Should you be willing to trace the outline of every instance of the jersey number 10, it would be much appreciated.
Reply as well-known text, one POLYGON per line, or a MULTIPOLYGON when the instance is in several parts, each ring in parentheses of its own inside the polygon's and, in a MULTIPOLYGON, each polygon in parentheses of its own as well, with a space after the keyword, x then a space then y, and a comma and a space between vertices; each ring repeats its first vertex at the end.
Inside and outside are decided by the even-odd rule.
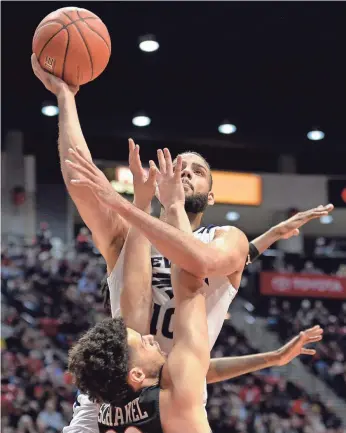
MULTIPOLYGON (((172 316, 174 315, 175 309, 173 308, 168 308, 165 312, 162 324, 162 328, 161 332, 163 336, 169 339, 173 339, 173 333, 170 329, 171 319, 172 321, 172 316)), ((150 334, 153 335, 157 335, 158 328, 157 330, 158 321, 161 309, 160 305, 154 303, 154 307, 152 317, 150 328, 150 334)))

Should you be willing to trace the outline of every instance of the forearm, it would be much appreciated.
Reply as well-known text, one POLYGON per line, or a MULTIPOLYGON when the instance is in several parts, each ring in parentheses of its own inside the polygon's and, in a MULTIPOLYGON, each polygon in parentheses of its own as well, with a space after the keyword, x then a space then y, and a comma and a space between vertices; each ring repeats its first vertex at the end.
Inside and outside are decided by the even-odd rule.
MULTIPOLYGON (((80 124, 76 104, 74 95, 68 90, 64 90, 58 95, 59 117, 59 152, 62 171, 65 181, 67 177, 67 173, 65 160, 71 158, 68 151, 69 147, 74 149, 78 146, 81 150, 87 159, 91 160, 91 155, 83 134, 80 124)), ((71 172, 71 168, 69 168, 70 178, 74 174, 71 172)))
POLYGON ((191 225, 186 212, 183 206, 174 206, 174 205, 170 207, 165 212, 165 222, 170 225, 186 233, 193 234, 192 230, 191 225))
POLYGON ((260 236, 250 242, 257 248, 257 249, 260 255, 261 254, 265 251, 273 244, 280 239, 280 236, 275 226, 260 236))
POLYGON ((62 173, 67 189, 79 212, 84 222, 92 232, 94 242, 106 261, 108 272, 111 272, 116 262, 121 247, 119 247, 126 237, 126 233, 128 228, 126 222, 113 211, 100 202, 91 190, 87 187, 79 188, 72 184, 70 180, 79 174, 66 161, 74 158, 69 152, 70 147, 75 150, 77 146, 86 158, 91 161, 91 155, 88 147, 83 135, 79 120, 74 96, 69 90, 64 90, 58 95, 59 115, 59 150, 61 169, 62 173))
MULTIPOLYGON (((166 257, 177 266, 198 277, 205 277, 207 272, 207 265, 216 259, 215 254, 212 254, 208 246, 194 237, 191 233, 186 233, 141 211, 130 204, 127 200, 122 199, 115 209, 129 224, 140 229, 143 235, 147 237, 152 244, 166 257)), ((171 215, 171 219, 178 217, 171 215)), ((172 206, 171 212, 175 211, 172 206)))
POLYGON ((277 365, 278 355, 274 352, 268 352, 259 354, 236 357, 215 358, 211 359, 209 368, 206 379, 208 384, 226 380, 246 374, 263 369, 277 365))
POLYGON ((150 242, 137 228, 131 227, 128 233, 124 246, 123 286, 120 299, 121 314, 124 319, 127 326, 135 330, 141 334, 147 334, 149 331, 152 308, 152 291, 151 287, 152 271, 150 257, 150 242))

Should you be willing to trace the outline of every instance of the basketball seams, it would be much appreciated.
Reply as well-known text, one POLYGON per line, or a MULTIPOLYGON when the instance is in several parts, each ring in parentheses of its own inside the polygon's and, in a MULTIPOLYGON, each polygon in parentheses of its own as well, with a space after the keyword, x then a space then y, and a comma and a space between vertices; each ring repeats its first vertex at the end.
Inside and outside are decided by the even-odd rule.
POLYGON ((62 25, 61 29, 59 31, 65 28, 64 23, 60 20, 50 20, 44 23, 39 27, 35 30, 35 35, 34 33, 33 41, 35 40, 38 34, 38 30, 40 30, 45 26, 54 23, 58 23, 62 25))
POLYGON ((70 39, 70 37, 68 29, 65 30, 67 30, 67 34, 68 38, 67 41, 65 54, 63 62, 62 75, 62 79, 64 82, 65 65, 68 51, 70 39))
POLYGON ((88 53, 90 61, 91 67, 91 81, 93 78, 93 63, 92 58, 87 42, 84 37, 81 31, 76 23, 76 21, 73 21, 71 17, 65 12, 62 13, 67 16, 71 21, 71 25, 73 23, 78 31, 84 43, 88 53))
POLYGON ((77 10, 77 14, 81 21, 82 21, 86 24, 89 29, 95 33, 103 40, 107 47, 110 53, 111 53, 111 49, 104 37, 97 31, 90 27, 86 21, 86 20, 91 18, 92 17, 88 17, 84 18, 80 16, 79 11, 80 10, 77 10))
MULTIPOLYGON (((38 35, 37 31, 41 29, 45 26, 54 23, 58 23, 62 25, 62 27, 57 33, 52 36, 50 40, 49 39, 47 43, 49 43, 51 39, 53 39, 61 30, 65 29, 67 30, 69 26, 73 24, 78 21, 82 21, 85 22, 85 20, 99 19, 96 17, 88 17, 84 19, 83 18, 73 21, 67 24, 66 24, 62 21, 58 19, 53 19, 45 22, 38 27, 37 28, 34 35, 33 40, 34 42, 38 35)), ((38 57, 38 61, 39 60, 41 53, 42 55, 42 50, 47 46, 45 45, 41 51, 38 57)), ((71 20, 70 16, 67 17, 71 20)), ((88 28, 93 29, 88 26, 88 28)))
POLYGON ((42 67, 50 69, 48 72, 53 74, 65 81, 79 84, 91 81, 99 75, 104 69, 108 62, 111 51, 111 44, 109 34, 106 27, 100 18, 93 14, 83 9, 75 8, 71 10, 68 8, 62 8, 56 13, 52 13, 43 20, 36 29, 32 42, 33 51, 35 52, 42 67), (76 62, 79 63, 77 77, 75 72, 76 62), (67 38, 65 35, 61 30, 67 30, 67 38), (73 24, 76 30, 68 28, 73 24), (87 52, 83 51, 82 44, 87 52), (94 20, 94 25, 90 20, 94 20), (83 79, 83 74, 87 75, 83 79), (55 59, 56 64, 52 63, 55 59), (73 51, 78 48, 78 51, 73 51))
POLYGON ((64 30, 63 26, 61 29, 60 29, 49 38, 44 45, 40 51, 39 55, 38 56, 38 62, 40 59, 41 55, 43 51, 55 36, 59 34, 62 30, 64 30))
MULTIPOLYGON (((47 24, 55 22, 58 23, 62 24, 64 27, 65 28, 73 24, 77 21, 90 20, 96 20, 100 18, 94 17, 86 17, 88 18, 83 18, 76 20, 73 21, 66 24, 62 21, 58 19, 53 19, 46 21, 37 27, 35 33, 47 24)), ((70 16, 69 19, 71 20, 70 16)))
POLYGON ((91 54, 87 41, 84 36, 81 30, 77 24, 78 23, 74 23, 84 43, 88 53, 90 61, 91 67, 91 77, 90 81, 93 80, 94 71, 93 62, 91 54))

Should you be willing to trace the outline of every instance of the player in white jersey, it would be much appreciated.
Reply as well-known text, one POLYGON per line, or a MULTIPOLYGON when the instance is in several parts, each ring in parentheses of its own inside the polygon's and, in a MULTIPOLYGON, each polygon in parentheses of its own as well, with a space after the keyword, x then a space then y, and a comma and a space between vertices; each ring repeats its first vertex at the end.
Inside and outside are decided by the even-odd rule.
MULTIPOLYGON (((204 203, 212 199, 210 188, 210 172, 208 172, 207 165, 199 155, 197 163, 194 154, 189 154, 184 161, 182 155, 178 156, 175 167, 168 150, 158 151, 160 172, 151 160, 149 180, 143 179, 143 172, 139 157, 139 149, 137 145, 131 150, 130 163, 133 157, 144 182, 151 185, 151 194, 141 198, 147 208, 151 201, 154 190, 154 173, 158 172, 158 193, 165 210, 165 216, 167 223, 157 220, 122 198, 112 187, 103 173, 92 162, 87 160, 80 151, 71 152, 75 162, 67 163, 79 174, 71 181, 77 185, 89 187, 101 202, 124 217, 130 224, 141 232, 156 248, 164 253, 166 257, 191 274, 195 272, 197 278, 204 279, 204 290, 206 295, 209 347, 212 348, 221 329, 225 316, 235 292, 234 286, 238 287, 248 252, 248 243, 244 234, 238 230, 231 227, 217 229, 210 227, 199 231, 193 236, 189 220, 184 207, 184 201, 198 207, 197 201, 203 203, 202 192, 196 199, 192 194, 189 201, 184 192, 184 172, 189 163, 188 158, 192 166, 203 167, 205 183, 209 184, 209 192, 205 194, 204 203), (181 223, 190 225, 190 233, 180 231, 175 227, 181 223), (168 243, 173 248, 166 248, 168 243), (200 250, 204 253, 200 257, 200 250)), ((154 308, 151 323, 152 332, 163 349, 169 353, 173 346, 174 298, 170 287, 156 287, 153 294, 154 308)), ((119 274, 116 266, 113 279, 123 285, 121 269, 127 260, 119 261, 119 274)), ((152 258, 154 263, 161 263, 169 269, 169 263, 156 252, 152 258)), ((187 181, 192 190, 198 183, 198 179, 193 184, 191 175, 187 181)), ((119 310, 120 301, 114 300, 115 310, 119 310)), ((169 273, 165 273, 163 279, 169 277, 169 273)), ((132 171, 136 179, 136 170, 132 171)), ((120 294, 115 293, 115 299, 120 294)))
MULTIPOLYGON (((91 231, 96 245, 106 261, 108 274, 112 273, 122 249, 130 223, 135 226, 143 224, 142 215, 137 213, 133 214, 130 222, 126 208, 115 211, 84 183, 71 183, 71 178, 75 177, 76 171, 74 165, 66 161, 82 154, 91 162, 91 156, 80 126, 74 96, 79 88, 69 88, 66 83, 42 70, 34 55, 32 61, 34 72, 48 90, 57 96, 59 108, 59 150, 62 172, 66 186, 84 221, 91 231)), ((151 242, 165 256, 182 268, 199 277, 228 279, 229 293, 232 287, 238 288, 244 263, 238 256, 238 264, 234 268, 235 254, 239 253, 237 243, 243 235, 234 227, 224 227, 216 229, 212 241, 207 244, 191 235, 180 236, 175 229, 167 224, 146 215, 146 235, 151 242)), ((205 206, 213 204, 213 195, 211 189, 210 169, 206 161, 199 155, 192 152, 183 153, 183 167, 184 197, 179 198, 180 205, 184 202, 193 230, 200 226, 205 206)), ((297 215, 291 219, 273 228, 250 244, 250 254, 255 245, 254 255, 261 253, 281 237, 289 237, 297 233, 299 227, 312 219, 327 214, 332 209, 330 206, 317 208, 297 215)), ((134 172, 136 167, 132 167, 136 192, 135 197, 135 205, 141 210, 142 204, 152 192, 152 186, 144 180, 142 171, 134 172)), ((166 204, 172 199, 172 187, 165 188, 165 182, 161 183, 160 199, 165 208, 167 218, 179 218, 184 207, 166 204)), ((160 312, 162 319, 162 329, 158 331, 163 333, 168 310, 160 312)), ((130 149, 133 157, 139 151, 130 140, 130 149)), ((214 308, 215 316, 220 321, 221 315, 214 308)), ((164 159, 163 154, 159 151, 159 158, 164 159)), ((220 328, 218 323, 215 329, 220 328)))

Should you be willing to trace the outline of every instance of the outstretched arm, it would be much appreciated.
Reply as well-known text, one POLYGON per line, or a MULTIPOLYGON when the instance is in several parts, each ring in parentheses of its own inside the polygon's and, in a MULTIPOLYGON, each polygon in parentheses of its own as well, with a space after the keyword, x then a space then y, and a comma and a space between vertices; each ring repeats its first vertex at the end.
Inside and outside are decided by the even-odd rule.
POLYGON ((84 222, 88 227, 92 233, 93 239, 95 244, 100 251, 107 263, 108 271, 110 273, 115 264, 126 236, 128 225, 123 218, 99 201, 90 189, 86 187, 78 188, 70 182, 71 178, 75 177, 77 173, 73 169, 68 170, 67 165, 65 161, 70 158, 69 148, 75 149, 79 148, 81 152, 87 160, 91 161, 91 155, 80 125, 75 99, 78 88, 72 88, 58 78, 44 71, 39 64, 34 54, 32 57, 32 66, 35 74, 42 82, 47 89, 56 95, 59 108, 59 152, 62 175, 68 191, 78 210, 84 222))
POLYGON ((304 346, 321 341, 323 332, 319 325, 302 332, 291 340, 285 345, 276 351, 251 355, 236 357, 228 357, 211 359, 209 369, 207 375, 207 384, 223 381, 249 373, 270 367, 285 365, 301 354, 313 356, 317 352, 313 349, 309 349, 304 346))
MULTIPOLYGON (((281 239, 287 239, 293 236, 298 236, 300 227, 313 220, 329 214, 334 208, 333 204, 329 204, 325 206, 321 206, 301 212, 269 229, 269 230, 260 236, 250 242, 256 247, 259 256, 274 243, 281 239)), ((249 258, 251 263, 256 257, 254 256, 249 258)))
POLYGON ((203 290, 203 281, 172 265, 172 283, 175 299, 174 332, 173 348, 168 357, 163 373, 168 379, 172 393, 172 397, 182 409, 196 405, 200 406, 203 402, 204 381, 208 370, 210 359, 210 354, 205 297, 203 290))

